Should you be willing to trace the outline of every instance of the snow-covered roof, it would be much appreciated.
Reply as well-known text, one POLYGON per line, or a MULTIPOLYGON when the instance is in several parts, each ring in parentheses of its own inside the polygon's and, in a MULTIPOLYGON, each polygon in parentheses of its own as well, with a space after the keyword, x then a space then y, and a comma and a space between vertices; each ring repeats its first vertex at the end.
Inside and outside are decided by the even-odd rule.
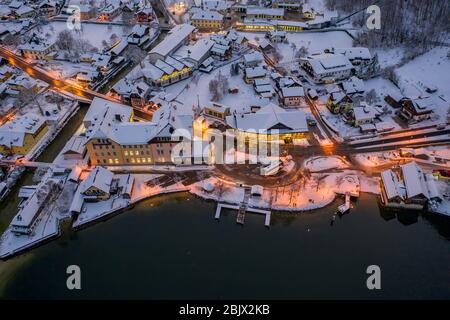
POLYGON ((239 130, 245 131, 260 130, 263 132, 267 132, 271 129, 279 129, 280 133, 287 132, 307 132, 308 130, 305 113, 299 110, 286 110, 272 103, 270 103, 254 113, 246 113, 238 114, 236 113, 227 117, 227 123, 231 126, 239 130))
POLYGON ((216 11, 203 10, 199 10, 192 15, 191 19, 194 20, 207 20, 222 21, 223 19, 223 15, 216 11))
POLYGON ((106 193, 110 192, 111 185, 114 174, 110 171, 102 167, 98 166, 93 170, 91 171, 84 181, 80 184, 80 192, 82 193, 86 192, 89 188, 94 187, 106 193))
POLYGON ((116 124, 110 131, 108 137, 114 141, 122 145, 143 144, 147 144, 152 138, 155 133, 157 127, 155 123, 149 122, 129 122, 125 123, 116 124))
POLYGON ((74 153, 77 154, 83 154, 85 147, 86 138, 82 136, 73 136, 69 141, 64 148, 63 154, 72 154, 74 153))
POLYGON ((182 24, 178 25, 169 31, 169 34, 155 47, 150 51, 150 54, 158 54, 165 57, 173 52, 180 44, 183 41, 195 30, 195 27, 189 24, 182 24))
POLYGON ((263 61, 264 60, 263 56, 261 52, 256 52, 255 50, 255 52, 247 54, 245 54, 243 58, 246 65, 252 63, 259 63, 263 61))
POLYGON ((408 163, 401 166, 402 174, 404 181, 407 193, 407 198, 412 198, 416 196, 423 196, 429 199, 429 194, 427 186, 425 179, 425 175, 423 173, 422 169, 418 166, 416 162, 412 162, 408 163))
POLYGON ((303 97, 304 95, 304 91, 303 87, 298 86, 294 86, 292 87, 284 87, 281 89, 283 98, 284 97, 303 97))
POLYGON ((323 54, 319 55, 315 55, 311 56, 308 60, 315 74, 321 74, 345 70, 354 68, 350 61, 346 57, 342 55, 330 54, 323 54))
POLYGON ((372 59, 372 56, 368 48, 362 47, 353 47, 349 48, 333 48, 334 53, 339 54, 345 55, 350 61, 355 60, 368 60, 372 59))
MULTIPOLYGON (((183 55, 183 58, 187 58, 192 60, 198 62, 210 51, 214 44, 214 41, 213 41, 209 39, 199 39, 194 45, 186 47, 186 54, 183 55)), ((177 53, 178 55, 178 50, 177 53)))
POLYGON ((248 14, 246 15, 257 15, 284 16, 284 9, 282 8, 273 8, 253 7, 247 7, 246 13, 248 14))
POLYGON ((28 114, 26 115, 20 116, 11 121, 4 124, 0 127, 0 145, 4 145, 9 147, 14 146, 23 146, 25 134, 30 134, 34 135, 37 131, 45 122, 45 118, 32 114, 28 114))
POLYGON ((369 106, 365 106, 363 107, 354 107, 353 109, 355 121, 371 120, 375 118, 377 114, 373 107, 369 106))
POLYGON ((266 70, 262 67, 255 67, 253 68, 246 68, 245 71, 247 78, 250 78, 263 77, 267 74, 266 70))
POLYGON ((35 10, 30 7, 25 5, 22 5, 21 7, 16 10, 16 14, 20 16, 22 16, 22 15, 30 13, 34 11, 35 10))
POLYGON ((388 199, 392 199, 398 197, 402 199, 404 198, 405 194, 405 188, 404 184, 400 181, 399 180, 396 174, 390 169, 381 172, 382 184, 386 193, 388 199))
POLYGON ((342 85, 347 94, 361 93, 365 91, 365 87, 364 82, 363 80, 355 76, 352 76, 351 78, 346 81, 343 82, 342 85))
POLYGON ((112 128, 115 124, 127 122, 131 119, 132 113, 132 108, 121 104, 95 97, 92 102, 90 107, 83 121, 86 128, 86 135, 88 139, 95 138, 107 138, 112 128))

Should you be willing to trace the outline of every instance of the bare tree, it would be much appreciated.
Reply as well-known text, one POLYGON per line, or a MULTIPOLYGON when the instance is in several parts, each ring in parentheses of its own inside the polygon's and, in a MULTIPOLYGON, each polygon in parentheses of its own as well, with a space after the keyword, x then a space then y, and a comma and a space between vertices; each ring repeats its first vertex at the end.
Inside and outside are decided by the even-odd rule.
POLYGON ((377 97, 376 91, 373 89, 372 89, 366 93, 365 98, 366 102, 370 104, 372 104, 376 101, 377 97))
POLYGON ((15 35, 9 34, 4 38, 3 43, 5 45, 10 46, 18 46, 20 44, 21 40, 20 36, 19 35, 15 35))
POLYGON ((209 86, 209 90, 212 96, 211 100, 217 102, 221 100, 222 96, 222 94, 219 87, 219 83, 217 79, 212 79, 209 83, 208 88, 209 86))
POLYGON ((136 46, 129 46, 128 50, 125 52, 124 56, 130 60, 134 64, 141 63, 141 67, 143 67, 143 63, 145 58, 146 58, 146 52, 138 47, 136 46))
POLYGON ((309 51, 307 47, 303 46, 301 46, 298 50, 295 55, 295 58, 302 58, 306 57, 309 53, 309 51))
POLYGON ((75 40, 72 33, 68 30, 62 30, 58 35, 56 41, 56 45, 62 50, 66 50, 70 53, 74 46, 75 42, 75 40))
POLYGON ((20 108, 30 104, 33 104, 38 107, 41 113, 41 115, 44 115, 44 112, 42 108, 41 104, 39 100, 39 94, 37 90, 38 89, 32 88, 26 88, 22 90, 21 90, 20 94, 15 102, 15 107, 20 108))

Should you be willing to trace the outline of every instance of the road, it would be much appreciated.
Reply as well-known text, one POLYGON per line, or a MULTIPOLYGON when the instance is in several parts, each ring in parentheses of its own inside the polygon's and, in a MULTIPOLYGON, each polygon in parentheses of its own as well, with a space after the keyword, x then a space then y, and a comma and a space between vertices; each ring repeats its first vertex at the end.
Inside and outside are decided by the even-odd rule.
POLYGON ((64 92, 67 92, 80 98, 85 99, 91 100, 95 97, 97 97, 115 102, 121 102, 116 99, 114 99, 108 96, 86 88, 80 86, 61 79, 47 71, 29 63, 25 59, 11 51, 1 46, 0 47, 0 55, 8 61, 12 65, 20 68, 28 74, 34 78, 43 81, 56 88, 64 92))

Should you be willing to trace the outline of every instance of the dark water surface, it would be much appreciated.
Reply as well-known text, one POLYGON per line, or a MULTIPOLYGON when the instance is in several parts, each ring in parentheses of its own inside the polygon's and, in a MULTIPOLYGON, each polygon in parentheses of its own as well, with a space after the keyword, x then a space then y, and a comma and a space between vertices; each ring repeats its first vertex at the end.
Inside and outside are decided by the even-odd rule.
POLYGON ((263 216, 247 213, 244 227, 235 224, 236 211, 224 211, 219 222, 214 220, 215 203, 202 201, 186 194, 178 194, 141 202, 135 208, 107 221, 78 232, 72 232, 55 241, 6 262, 0 262, 0 298, 84 298, 212 299, 243 298, 264 299, 341 298, 450 298, 450 220, 436 216, 408 214, 398 216, 380 213, 375 196, 363 194, 350 214, 337 219, 332 227, 329 222, 338 204, 310 213, 298 215, 273 214, 271 229, 265 229, 263 216), (69 291, 66 287, 66 267, 73 264, 80 265, 82 276, 82 291, 69 291), (376 292, 366 289, 366 267, 373 264, 379 265, 382 273, 381 281, 382 289, 376 292))

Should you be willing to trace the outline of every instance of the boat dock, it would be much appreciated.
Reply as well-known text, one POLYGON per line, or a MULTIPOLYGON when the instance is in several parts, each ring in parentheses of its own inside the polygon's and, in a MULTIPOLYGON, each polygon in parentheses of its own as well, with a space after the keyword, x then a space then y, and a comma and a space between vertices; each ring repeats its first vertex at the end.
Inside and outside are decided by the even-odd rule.
POLYGON ((230 209, 238 211, 238 215, 236 221, 236 222, 240 224, 244 224, 245 216, 245 212, 249 212, 266 215, 265 216, 265 226, 270 228, 271 212, 267 210, 265 210, 253 208, 246 206, 245 207, 236 205, 231 205, 222 203, 218 203, 216 210, 215 217, 216 220, 219 220, 220 218, 222 208, 230 209))
POLYGON ((345 213, 350 209, 351 205, 350 200, 351 196, 350 193, 346 193, 345 196, 345 203, 341 205, 338 207, 338 211, 340 214, 344 214, 345 213))

